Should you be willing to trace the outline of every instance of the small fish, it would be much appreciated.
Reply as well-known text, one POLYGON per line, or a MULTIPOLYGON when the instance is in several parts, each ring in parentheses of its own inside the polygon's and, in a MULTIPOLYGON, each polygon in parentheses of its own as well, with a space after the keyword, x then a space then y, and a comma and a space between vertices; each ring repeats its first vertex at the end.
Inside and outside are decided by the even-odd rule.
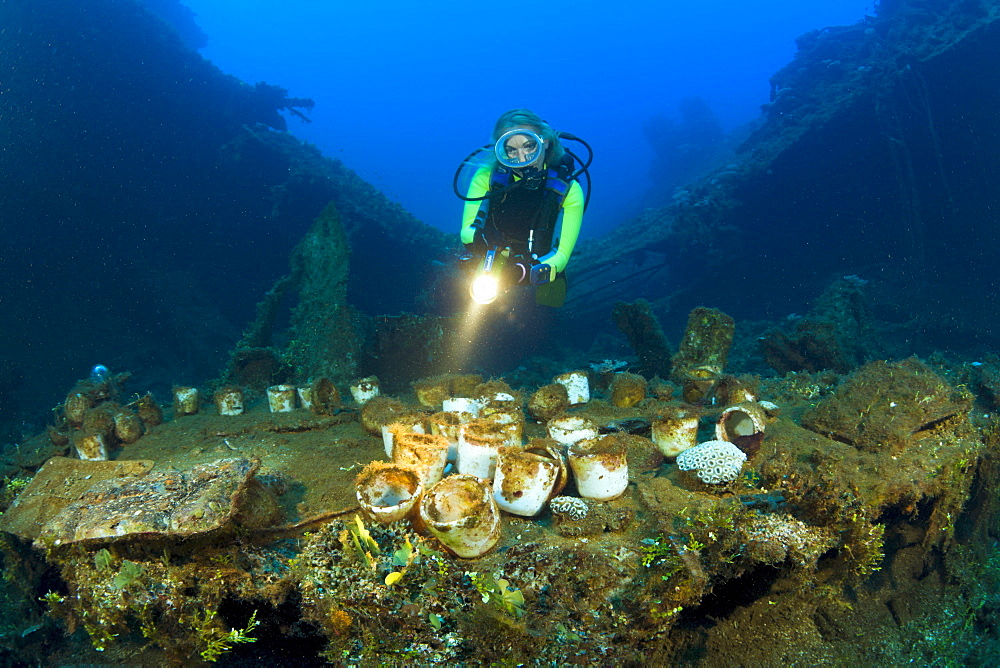
POLYGON ((651 424, 649 420, 645 418, 626 418, 612 421, 600 427, 599 431, 603 434, 616 433, 626 433, 636 435, 648 434, 650 432, 651 424))
POLYGON ((37 624, 24 629, 21 633, 21 637, 23 638, 32 633, 42 628, 43 624, 37 624))

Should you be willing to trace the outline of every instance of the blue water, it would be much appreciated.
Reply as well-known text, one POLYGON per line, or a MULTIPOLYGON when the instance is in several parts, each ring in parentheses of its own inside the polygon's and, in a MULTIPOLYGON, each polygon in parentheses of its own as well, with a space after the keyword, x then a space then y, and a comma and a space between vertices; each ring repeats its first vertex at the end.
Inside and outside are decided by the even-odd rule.
POLYGON ((593 168, 594 194, 581 235, 597 237, 649 205, 650 173, 654 155, 642 125, 657 114, 679 119, 678 103, 691 96, 703 97, 725 131, 755 119, 770 93, 769 77, 795 55, 795 38, 809 30, 855 23, 873 12, 873 0, 818 0, 751 3, 728 0, 683 3, 646 0, 618 4, 589 0, 571 3, 535 3, 522 7, 458 1, 345 3, 310 0, 189 0, 197 21, 209 38, 201 53, 224 70, 250 82, 265 81, 286 87, 292 95, 317 101, 308 124, 290 118, 289 130, 341 160, 425 222, 451 232, 457 228, 461 206, 451 193, 451 174, 468 151, 487 142, 495 119, 507 109, 527 106, 557 129, 571 132, 591 142, 597 155, 593 168))
MULTIPOLYGON (((58 0, 5 2, 8 23, 35 27, 0 34, 11 91, 0 90, 4 150, 0 154, 0 225, 3 229, 0 300, 4 441, 11 442, 40 428, 66 389, 97 363, 134 372, 133 385, 165 394, 171 383, 194 383, 216 377, 262 296, 287 269, 287 256, 325 203, 272 189, 289 171, 275 161, 252 173, 226 179, 228 164, 242 154, 224 145, 256 121, 287 128, 357 173, 425 223, 456 235, 462 204, 452 193, 452 176, 463 157, 486 141, 498 114, 514 106, 532 107, 558 129, 578 134, 594 147, 593 194, 581 236, 600 236, 650 205, 662 204, 693 165, 664 167, 649 138, 672 128, 668 149, 696 139, 678 108, 694 98, 713 138, 754 119, 770 94, 769 76, 792 58, 798 34, 832 24, 855 23, 873 9, 865 2, 798 2, 747 9, 742 3, 637 3, 622 11, 587 2, 519 10, 464 3, 204 2, 108 0, 85 8, 58 0), (241 104, 220 93, 202 58, 250 85, 264 82, 316 103, 283 118, 272 110, 227 121, 241 104), (146 6, 169 20, 192 51, 182 53, 165 37, 152 37, 146 6), (271 197, 288 201, 272 210, 271 197)), ((429 287, 382 281, 379 262, 352 268, 351 294, 370 315, 420 309, 417 297, 429 287)), ((450 260, 446 257, 395 257, 377 235, 359 239, 393 268, 450 260)))

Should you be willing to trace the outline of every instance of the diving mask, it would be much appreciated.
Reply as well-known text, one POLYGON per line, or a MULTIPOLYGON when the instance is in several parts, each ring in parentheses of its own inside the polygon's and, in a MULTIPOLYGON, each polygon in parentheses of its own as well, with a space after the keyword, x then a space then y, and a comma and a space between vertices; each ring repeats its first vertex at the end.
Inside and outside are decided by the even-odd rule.
POLYGON ((500 137, 495 145, 495 154, 499 164, 512 169, 523 169, 533 165, 544 152, 545 148, 543 139, 532 131, 523 128, 519 128, 507 132, 500 137))

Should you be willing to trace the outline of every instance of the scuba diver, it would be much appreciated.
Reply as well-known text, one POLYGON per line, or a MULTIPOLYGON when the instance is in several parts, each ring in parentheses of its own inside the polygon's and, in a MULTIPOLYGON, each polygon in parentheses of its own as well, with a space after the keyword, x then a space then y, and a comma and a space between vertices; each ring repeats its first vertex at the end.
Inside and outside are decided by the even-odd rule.
POLYGON ((510 285, 530 285, 535 287, 535 303, 559 308, 564 303, 566 294, 565 271, 578 238, 589 195, 589 166, 594 155, 587 143, 568 133, 555 131, 536 114, 526 109, 514 109, 501 115, 493 130, 493 143, 473 151, 456 173, 453 186, 457 195, 465 201, 460 238, 467 250, 462 258, 464 264, 478 270, 470 290, 473 300, 481 304, 491 303, 510 285), (458 181, 463 168, 478 154, 487 151, 490 157, 480 161, 465 195, 459 192, 458 181), (563 146, 562 139, 578 141, 588 149, 588 160, 577 169, 578 158, 563 146), (587 175, 587 195, 577 178, 587 175))

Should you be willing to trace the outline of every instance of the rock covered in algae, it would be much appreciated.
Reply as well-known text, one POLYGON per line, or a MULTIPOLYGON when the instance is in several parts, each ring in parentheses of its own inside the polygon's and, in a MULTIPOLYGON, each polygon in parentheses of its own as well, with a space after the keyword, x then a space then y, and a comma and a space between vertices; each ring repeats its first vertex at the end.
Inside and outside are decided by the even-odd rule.
POLYGON ((953 418, 967 414, 973 403, 969 393, 953 387, 915 357, 894 363, 878 361, 867 364, 839 386, 835 392, 803 415, 802 426, 816 432, 866 451, 900 451, 914 438, 953 418))
POLYGON ((847 373, 861 364, 867 358, 866 351, 877 347, 871 336, 871 319, 864 292, 867 281, 854 275, 837 278, 827 287, 805 317, 795 319, 794 332, 787 333, 778 327, 767 332, 758 340, 766 363, 782 375, 792 371, 806 371, 813 372, 828 369, 841 373, 847 373))
POLYGON ((63 509, 44 526, 35 543, 38 547, 51 547, 82 542, 97 544, 144 535, 184 537, 207 532, 224 526, 238 513, 242 499, 260 463, 257 459, 233 458, 194 467, 186 471, 167 471, 150 473, 138 479, 111 479, 97 483, 63 509))
POLYGON ((377 396, 365 403, 360 410, 360 422, 363 429, 369 434, 375 436, 381 435, 381 430, 384 425, 400 421, 404 416, 415 415, 412 408, 398 400, 387 396, 377 396))
POLYGON ((971 364, 973 371, 971 375, 973 385, 976 389, 976 393, 985 399, 992 410, 1000 408, 1000 360, 995 356, 988 356, 984 362, 975 362, 971 364))
POLYGON ((35 540, 43 528, 66 507, 82 498, 90 489, 100 483, 106 483, 124 486, 148 474, 155 464, 152 460, 86 461, 64 457, 52 457, 45 462, 28 485, 18 496, 9 508, 0 515, 0 531, 5 531, 29 541, 35 540))
POLYGON ((546 421, 562 413, 570 405, 568 393, 564 385, 557 383, 553 383, 541 387, 529 398, 527 409, 532 416, 540 421, 546 421))
POLYGON ((610 399, 613 406, 624 408, 631 408, 639 404, 647 395, 648 383, 643 376, 627 372, 619 372, 614 375, 610 388, 611 395, 610 399))
POLYGON ((785 513, 752 514, 746 521, 740 523, 737 532, 744 548, 744 553, 748 559, 771 564, 782 563, 788 560, 793 564, 805 567, 814 567, 820 556, 827 550, 837 546, 838 541, 832 530, 826 527, 811 526, 785 513))
POLYGON ((552 512, 555 530, 562 536, 569 537, 594 536, 601 535, 611 532, 621 532, 627 530, 634 518, 634 511, 626 505, 618 501, 607 503, 593 503, 579 498, 567 496, 557 496, 550 501, 549 507, 552 512))
POLYGON ((414 381, 411 385, 419 402, 423 406, 440 410, 443 400, 454 397, 470 397, 477 386, 483 382, 483 378, 476 374, 460 374, 446 373, 414 381))

